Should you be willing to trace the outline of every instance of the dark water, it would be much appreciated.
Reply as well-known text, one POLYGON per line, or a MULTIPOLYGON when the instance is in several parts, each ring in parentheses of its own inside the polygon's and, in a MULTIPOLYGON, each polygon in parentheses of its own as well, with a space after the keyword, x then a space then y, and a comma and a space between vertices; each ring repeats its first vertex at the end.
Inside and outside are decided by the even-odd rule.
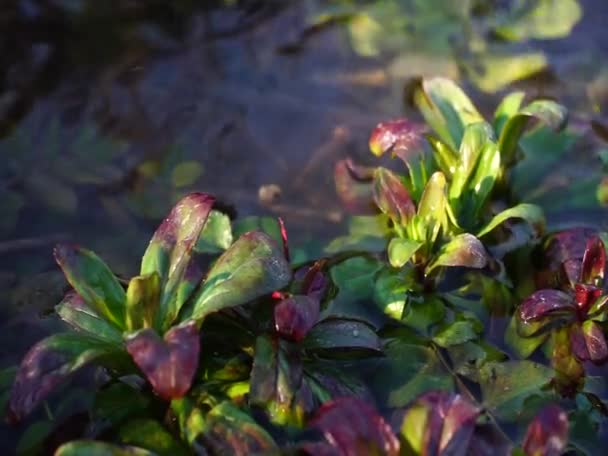
MULTIPOLYGON (((5 0, 0 7, 0 196, 0 368, 17 363, 34 340, 59 327, 55 320, 42 318, 60 298, 66 286, 52 259, 52 245, 60 239, 78 242, 98 252, 119 275, 135 274, 140 256, 156 225, 174 201, 190 190, 210 191, 239 215, 280 215, 285 219, 293 244, 314 255, 328 238, 344 231, 345 216, 334 193, 332 172, 335 161, 348 155, 371 162, 366 146, 369 130, 380 120, 413 112, 403 101, 403 87, 412 76, 438 74, 460 79, 484 112, 491 113, 500 96, 480 92, 459 68, 457 59, 430 51, 396 53, 391 50, 369 58, 353 52, 345 26, 340 22, 310 29, 311 6, 324 2, 241 1, 239 7, 220 7, 219 2, 5 0), (259 198, 260 186, 277 185, 281 194, 270 201, 259 198)), ((586 180, 589 163, 598 168, 592 153, 603 145, 590 133, 589 120, 602 117, 602 109, 608 107, 608 3, 603 0, 583 0, 584 16, 567 39, 525 43, 525 49, 545 50, 550 66, 542 75, 514 85, 534 95, 551 95, 572 108, 573 125, 587 136, 576 145, 580 168, 569 162, 555 173, 566 176, 562 190, 573 180, 586 180)), ((570 213, 570 217, 606 227, 605 211, 570 213)), ((16 432, 2 428, 0 439, 14 444, 16 432)), ((566 220, 555 215, 555 225, 566 220)))

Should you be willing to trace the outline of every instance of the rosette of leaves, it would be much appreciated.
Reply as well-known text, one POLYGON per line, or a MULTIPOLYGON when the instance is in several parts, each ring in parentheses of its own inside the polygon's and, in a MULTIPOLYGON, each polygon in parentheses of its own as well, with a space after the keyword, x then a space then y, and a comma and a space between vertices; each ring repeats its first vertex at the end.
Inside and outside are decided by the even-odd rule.
POLYGON ((580 266, 578 279, 573 283, 567 281, 562 289, 543 289, 536 291, 521 303, 513 318, 512 323, 507 334, 507 342, 522 356, 528 356, 547 341, 547 350, 557 374, 555 381, 562 394, 572 395, 583 385, 585 372, 583 364, 589 361, 596 364, 603 364, 608 357, 608 347, 604 332, 604 324, 608 317, 606 306, 608 299, 604 289, 604 278, 606 266, 606 253, 604 244, 599 237, 593 236, 587 240, 586 246, 580 266))
POLYGON ((53 335, 39 342, 26 354, 16 375, 9 402, 9 414, 13 420, 20 420, 33 409, 59 384, 81 367, 92 362, 102 365, 122 376, 142 372, 158 396, 166 400, 183 396, 190 388, 198 365, 200 348, 199 327, 209 314, 240 305, 287 285, 292 277, 289 265, 275 242, 262 232, 245 233, 219 257, 204 277, 192 252, 200 238, 214 237, 204 230, 214 202, 214 197, 203 193, 192 193, 180 200, 155 233, 142 259, 140 274, 129 281, 126 289, 105 263, 91 251, 72 245, 59 245, 55 250, 56 259, 73 289, 55 309, 58 314, 74 331, 53 335))

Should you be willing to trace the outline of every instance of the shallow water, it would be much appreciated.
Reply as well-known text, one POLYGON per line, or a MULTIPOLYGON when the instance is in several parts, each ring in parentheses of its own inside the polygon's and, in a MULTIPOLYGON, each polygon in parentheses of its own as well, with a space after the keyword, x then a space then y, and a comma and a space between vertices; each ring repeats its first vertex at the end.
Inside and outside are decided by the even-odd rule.
MULTIPOLYGON (((66 286, 52 258, 52 245, 60 239, 80 243, 97 252, 121 275, 134 275, 146 243, 158 222, 178 196, 192 190, 211 192, 240 216, 265 214, 284 217, 293 244, 315 255, 327 240, 344 231, 345 216, 334 194, 332 172, 335 161, 348 155, 371 163, 367 147, 368 132, 380 120, 414 112, 403 102, 403 87, 411 77, 422 73, 460 77, 454 58, 427 52, 358 56, 352 49, 344 25, 338 23, 310 31, 308 2, 251 2, 251 9, 194 8, 185 10, 144 7, 140 1, 122 2, 119 9, 92 7, 86 14, 77 8, 86 2, 15 0, 0 9, 0 137, 2 203, 0 207, 0 296, 3 321, 0 336, 0 368, 17 363, 32 343, 59 326, 54 320, 41 318, 57 303, 66 286), (281 191, 275 198, 260 199, 259 189, 274 183, 281 191)), ((561 162, 556 169, 558 194, 588 175, 589 166, 599 167, 593 153, 601 144, 590 132, 589 119, 601 117, 601 107, 608 107, 608 28, 608 4, 603 0, 583 0, 584 16, 568 38, 524 45, 547 53, 551 71, 513 86, 525 88, 532 95, 554 96, 573 110, 573 125, 587 135, 575 146, 579 166, 561 162)), ((606 226, 606 212, 594 207, 549 214, 554 227, 574 221, 606 226)), ((500 97, 476 90, 466 76, 459 78, 485 113, 490 113, 500 97)), ((15 444, 10 430, 2 429, 0 439, 15 444)))

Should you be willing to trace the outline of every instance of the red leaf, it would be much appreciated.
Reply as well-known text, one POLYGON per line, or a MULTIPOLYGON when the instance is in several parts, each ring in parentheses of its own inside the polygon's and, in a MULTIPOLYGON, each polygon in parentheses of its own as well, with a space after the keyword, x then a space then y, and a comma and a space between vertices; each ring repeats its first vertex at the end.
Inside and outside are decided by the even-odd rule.
POLYGON ((294 275, 294 284, 297 285, 294 292, 298 294, 303 294, 316 299, 320 302, 323 300, 328 286, 328 280, 323 273, 322 270, 325 266, 327 260, 319 260, 309 267, 303 267, 297 270, 294 275))
POLYGON ((589 359, 595 363, 600 363, 608 357, 608 348, 602 328, 598 323, 590 320, 582 324, 582 332, 589 355, 589 359))
POLYGON ((386 168, 380 167, 376 169, 374 184, 374 199, 377 205, 383 213, 387 214, 397 225, 405 226, 416 213, 416 209, 407 189, 403 184, 398 176, 386 168))
POLYGON ((528 427, 523 443, 523 449, 526 455, 543 456, 557 456, 561 455, 566 446, 568 439, 568 420, 566 412, 556 405, 548 405, 539 413, 528 427))
POLYGON ((311 422, 312 426, 320 430, 329 444, 336 448, 340 456, 355 456, 367 454, 381 454, 391 456, 399 455, 400 443, 390 427, 371 405, 360 399, 353 397, 343 397, 328 402, 322 405, 311 422))
POLYGON ((156 332, 149 328, 138 332, 127 339, 126 344, 127 350, 137 365, 144 373, 158 395, 167 400, 181 397, 186 394, 190 387, 198 364, 200 344, 198 329, 195 322, 191 321, 171 329, 164 335, 164 340, 160 338, 156 332))
POLYGON ((581 267, 580 281, 585 284, 600 286, 603 282, 605 270, 606 258, 606 254, 604 245, 602 241, 599 237, 596 236, 591 238, 587 241, 581 267))
POLYGON ((407 162, 411 159, 412 153, 420 150, 422 146, 423 132, 426 130, 424 125, 417 124, 407 119, 402 118, 379 123, 374 129, 370 135, 369 144, 370 149, 374 155, 380 156, 389 151, 394 155, 407 162))
POLYGON ((365 167, 354 164, 351 159, 337 161, 334 170, 334 181, 337 194, 346 209, 355 214, 376 214, 373 198, 372 187, 374 168, 365 167))
POLYGON ((577 306, 579 310, 580 315, 585 316, 588 311, 593 303, 602 295, 603 290, 593 285, 589 285, 585 284, 577 283, 574 288, 575 292, 575 301, 577 306))
POLYGON ((539 290, 527 298, 519 307, 519 318, 525 322, 536 321, 541 319, 549 314, 557 312, 573 312, 576 310, 571 296, 563 292, 556 290, 539 290))
POLYGON ((279 224, 282 241, 283 247, 283 251, 285 258, 288 263, 290 260, 290 255, 288 243, 288 239, 287 232, 283 219, 280 217, 278 217, 278 224, 279 224))
POLYGON ((308 332, 317 321, 319 316, 319 301, 309 296, 296 295, 282 301, 275 306, 274 310, 275 330, 282 336, 290 340, 298 342, 304 339, 308 332))

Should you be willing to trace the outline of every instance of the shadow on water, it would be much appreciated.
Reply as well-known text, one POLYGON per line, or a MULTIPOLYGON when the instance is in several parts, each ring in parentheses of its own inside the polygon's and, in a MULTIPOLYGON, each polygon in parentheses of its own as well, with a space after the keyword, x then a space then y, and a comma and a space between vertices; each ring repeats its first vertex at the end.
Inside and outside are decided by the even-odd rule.
MULTIPOLYGON (((284 217, 294 245, 304 246, 308 255, 318 254, 327 240, 344 231, 345 216, 333 191, 333 162, 348 155, 370 162, 366 148, 368 131, 380 120, 414 112, 402 102, 404 86, 412 76, 438 74, 460 79, 486 113, 490 113, 499 97, 475 89, 476 82, 462 66, 454 49, 399 53, 389 48, 370 56, 353 48, 346 15, 326 22, 310 21, 321 2, 241 0, 236 2, 180 0, 173 1, 6 0, 0 8, 0 150, 3 159, 0 165, 0 294, 3 323, 0 338, 0 368, 17 363, 32 342, 61 326, 54 320, 42 318, 58 302, 67 286, 52 259, 52 244, 67 238, 97 251, 119 275, 133 275, 151 232, 173 202, 180 196, 194 189, 213 193, 238 216, 265 214, 284 217)), ((574 110, 573 125, 583 133, 574 142, 582 168, 555 162, 556 175, 539 194, 552 197, 586 174, 585 163, 596 167, 597 138, 589 138, 589 121, 597 118, 608 104, 608 33, 604 27, 608 6, 603 0, 581 1, 585 14, 567 39, 529 42, 524 47, 545 51, 550 66, 514 86, 524 87, 531 95, 554 95, 574 110)), ((605 213, 583 206, 578 212, 568 209, 580 221, 606 225, 605 213)), ((15 432, 1 429, 2 446, 15 444, 15 432)), ((550 219, 559 226, 564 213, 557 209, 550 219)))

